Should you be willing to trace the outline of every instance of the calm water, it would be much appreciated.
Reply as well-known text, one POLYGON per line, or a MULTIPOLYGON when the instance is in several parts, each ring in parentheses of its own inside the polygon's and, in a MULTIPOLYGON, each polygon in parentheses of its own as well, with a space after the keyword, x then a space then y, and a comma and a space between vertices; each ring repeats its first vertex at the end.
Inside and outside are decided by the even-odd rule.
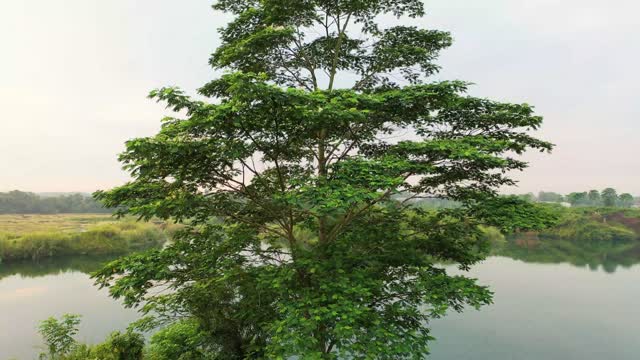
POLYGON ((107 290, 99 290, 93 286, 93 282, 85 272, 95 271, 106 259, 91 259, 81 258, 46 262, 39 264, 27 263, 16 265, 0 265, 0 360, 13 358, 25 360, 36 359, 41 350, 41 341, 36 329, 40 321, 51 316, 59 316, 66 313, 83 314, 79 340, 92 343, 101 342, 111 331, 124 329, 129 323, 137 318, 137 312, 123 308, 121 304, 109 298, 107 290))
MULTIPOLYGON (((525 243, 505 250, 473 268, 471 275, 495 290, 495 304, 478 311, 470 310, 461 314, 452 314, 433 323, 433 333, 438 339, 432 345, 432 359, 441 360, 499 360, 634 359, 638 359, 640 352, 640 264, 640 250, 634 246, 622 245, 603 248, 585 247, 578 248, 570 244, 557 243, 551 244, 525 243)), ((113 330, 125 328, 127 324, 136 319, 137 314, 109 298, 107 292, 96 290, 86 272, 95 270, 105 259, 66 259, 42 264, 0 265, 0 359, 35 359, 39 350, 40 340, 36 330, 38 323, 49 316, 70 313, 83 314, 80 340, 90 343, 100 341, 113 330)))
POLYGON ((494 304, 478 311, 472 310, 459 314, 452 314, 433 323, 433 331, 437 340, 432 347, 432 360, 469 360, 473 359, 502 360, 579 360, 601 359, 622 360, 640 359, 640 265, 618 269, 612 273, 601 269, 593 270, 568 264, 534 264, 503 257, 491 257, 473 269, 472 274, 495 291, 494 304))

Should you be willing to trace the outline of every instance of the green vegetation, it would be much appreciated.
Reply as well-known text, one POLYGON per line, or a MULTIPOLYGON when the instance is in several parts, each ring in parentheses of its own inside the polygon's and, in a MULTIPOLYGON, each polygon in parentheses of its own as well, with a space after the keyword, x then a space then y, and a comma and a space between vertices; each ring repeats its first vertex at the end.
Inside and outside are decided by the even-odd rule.
POLYGON ((614 240, 629 241, 637 238, 638 236, 635 232, 621 224, 609 224, 590 219, 573 219, 558 226, 540 232, 540 237, 587 242, 614 241, 614 240))
POLYGON ((612 188, 607 188, 601 191, 594 190, 579 192, 573 192, 565 196, 557 193, 541 191, 536 197, 534 194, 525 194, 521 196, 531 201, 548 202, 556 202, 554 203, 566 202, 570 203, 573 207, 614 207, 629 208, 635 205, 640 205, 640 199, 636 199, 629 193, 618 194, 616 190, 612 188))
POLYGON ((601 266, 605 271, 614 272, 619 265, 627 267, 640 262, 640 209, 598 208, 579 207, 575 208, 552 207, 548 205, 538 205, 550 207, 557 212, 558 220, 556 225, 534 231, 510 234, 506 237, 500 237, 501 233, 494 228, 483 229, 484 234, 491 242, 493 255, 506 256, 531 262, 555 263, 566 262, 579 266, 588 266, 594 270, 601 266))
MULTIPOLYGON (((161 323, 198 324, 192 339, 218 359, 340 359, 417 359, 429 354, 430 320, 469 307, 477 308, 491 302, 491 291, 466 276, 450 276, 441 265, 445 260, 466 269, 486 256, 486 240, 478 226, 525 230, 542 226, 538 212, 523 200, 498 197, 497 188, 515 183, 507 174, 528 166, 512 156, 530 150, 545 152, 553 146, 530 135, 543 122, 530 105, 502 103, 467 95, 468 84, 460 81, 433 81, 438 53, 449 46, 453 38, 446 32, 409 26, 407 22, 424 14, 423 0, 349 1, 222 0, 213 7, 234 17, 221 31, 221 44, 209 61, 225 75, 201 87, 197 101, 173 87, 152 91, 151 97, 166 103, 177 115, 165 119, 157 136, 130 140, 120 158, 133 181, 95 196, 120 214, 176 220, 186 226, 171 245, 111 262, 96 275, 96 281, 129 306, 141 305, 161 323), (434 210, 412 206, 410 201, 421 197, 445 199, 456 206, 434 210), (383 15, 396 16, 402 24, 382 29, 376 22, 383 15), (156 283, 173 291, 159 292, 156 283), (517 211, 498 213, 504 206, 517 211), (413 194, 402 200, 395 200, 400 194, 413 194)), ((162 339, 179 339, 178 331, 170 331, 162 339)))
POLYGON ((148 346, 145 347, 145 340, 143 335, 132 330, 128 330, 124 332, 113 332, 102 344, 90 345, 77 342, 75 338, 80 322, 80 315, 65 314, 59 320, 53 317, 41 322, 39 330, 45 344, 47 351, 40 355, 40 359, 47 360, 183 360, 214 360, 213 353, 206 349, 205 337, 202 333, 197 322, 186 320, 180 321, 163 328, 151 337, 148 346))
POLYGON ((17 191, 18 190, 5 193, 0 193, 0 214, 58 214, 81 213, 110 213, 113 211, 104 207, 90 196, 81 194, 75 194, 52 196, 42 196, 32 193, 17 191))
POLYGON ((548 192, 540 191, 538 195, 536 200, 542 202, 553 202, 557 203, 564 202, 566 198, 562 195, 554 192, 548 192))
POLYGON ((159 246, 166 242, 167 236, 162 226, 156 224, 137 222, 131 220, 99 222, 100 217, 92 216, 87 218, 67 217, 56 217, 62 220, 57 227, 51 225, 51 218, 47 217, 42 222, 37 215, 10 222, 6 216, 0 218, 4 222, 0 222, 0 262, 14 262, 24 260, 34 260, 53 257, 60 257, 76 255, 90 255, 125 254, 130 252, 159 246), (6 231, 14 228, 22 228, 20 232, 6 231), (85 222, 77 222, 73 220, 85 220, 85 222))
POLYGON ((557 226, 550 227, 539 232, 539 237, 574 241, 589 242, 630 241, 640 238, 640 210, 632 209, 627 209, 623 211, 613 208, 579 208, 563 209, 559 208, 560 220, 557 226))
POLYGON ((74 336, 76 335, 78 331, 77 327, 80 322, 80 316, 70 314, 66 314, 59 320, 52 317, 44 321, 40 325, 39 330, 44 340, 47 347, 47 353, 41 354, 40 358, 45 359, 56 360, 60 359, 60 355, 68 353, 74 348, 75 342, 74 336))
MULTIPOLYGON (((78 331, 78 326, 80 323, 80 315, 65 314, 60 319, 50 318, 42 322, 39 328, 48 352, 40 354, 40 359, 47 360, 139 360, 143 359, 144 342, 144 337, 138 333, 128 332, 123 333, 119 332, 115 332, 110 335, 104 343, 93 346, 78 343, 74 338, 78 331)), ((178 356, 174 359, 181 359, 178 356)))
POLYGON ((198 322, 193 320, 182 320, 174 323, 160 330, 151 337, 150 343, 146 351, 145 359, 154 360, 165 360, 182 359, 186 360, 193 359, 214 359, 215 352, 208 349, 206 334, 202 332, 201 328, 198 322))

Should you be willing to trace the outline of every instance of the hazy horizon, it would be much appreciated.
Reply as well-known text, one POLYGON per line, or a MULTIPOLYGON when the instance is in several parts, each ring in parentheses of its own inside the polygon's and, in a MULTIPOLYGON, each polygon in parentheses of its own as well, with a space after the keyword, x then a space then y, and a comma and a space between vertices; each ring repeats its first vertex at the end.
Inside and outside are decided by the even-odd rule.
MULTIPOLYGON (((4 49, 0 62, 0 92, 4 116, 0 122, 0 191, 19 190, 37 192, 86 192, 113 187, 128 180, 117 161, 127 139, 156 134, 161 118, 170 112, 145 97, 154 88, 175 84, 193 95, 196 88, 218 75, 207 64, 209 55, 219 44, 216 29, 229 19, 210 10, 211 0, 181 2, 158 0, 91 2, 80 0, 68 0, 63 4, 49 0, 7 0, 0 15, 0 40, 4 49)), ((574 191, 611 187, 640 196, 640 158, 630 156, 635 153, 640 124, 636 119, 640 112, 631 97, 640 87, 640 75, 634 66, 640 56, 640 43, 634 40, 639 31, 635 19, 640 4, 627 0, 609 2, 568 0, 561 3, 555 1, 497 0, 470 3, 462 0, 428 0, 428 15, 416 25, 452 31, 455 45, 445 51, 438 62, 443 69, 436 79, 458 79, 473 82, 471 94, 504 101, 531 103, 546 122, 537 135, 556 144, 553 154, 528 154, 532 166, 517 177, 521 181, 519 187, 504 190, 509 193, 553 191, 565 194, 574 191)))

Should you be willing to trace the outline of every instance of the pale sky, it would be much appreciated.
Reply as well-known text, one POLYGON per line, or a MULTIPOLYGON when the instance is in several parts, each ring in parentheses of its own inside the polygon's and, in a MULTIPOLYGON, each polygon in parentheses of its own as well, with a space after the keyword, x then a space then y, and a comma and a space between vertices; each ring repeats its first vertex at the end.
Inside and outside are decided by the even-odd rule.
MULTIPOLYGON (((53 191, 91 191, 108 188, 125 182, 127 178, 116 159, 127 139, 154 134, 167 110, 145 98, 149 91, 160 86, 177 85, 191 93, 216 75, 207 64, 208 56, 219 44, 216 29, 230 19, 210 10, 211 0, 0 0, 0 192, 15 189, 38 192, 53 191)), ((541 190, 567 192, 612 186, 623 192, 640 193, 640 158, 638 149, 640 130, 640 108, 634 98, 640 91, 640 45, 637 19, 640 3, 630 0, 484 0, 426 0, 428 16, 420 22, 421 26, 452 31, 455 41, 454 46, 443 53, 439 63, 443 68, 439 79, 459 79, 473 82, 472 94, 497 100, 531 103, 545 119, 545 125, 538 135, 557 144, 554 154, 529 156, 531 167, 518 177, 520 185, 508 192, 537 192, 541 190)))

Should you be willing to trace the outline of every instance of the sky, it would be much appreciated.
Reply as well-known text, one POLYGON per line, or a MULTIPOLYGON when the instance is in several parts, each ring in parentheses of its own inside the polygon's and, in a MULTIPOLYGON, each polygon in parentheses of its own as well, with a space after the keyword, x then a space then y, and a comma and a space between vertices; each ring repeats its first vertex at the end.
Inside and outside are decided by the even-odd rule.
MULTIPOLYGON (((122 184, 129 178, 116 159, 127 139, 156 134, 162 117, 171 113, 146 97, 150 90, 163 86, 179 86, 190 93, 218 75, 207 64, 210 53, 219 45, 217 31, 230 17, 210 10, 211 0, 176 1, 172 0, 0 0, 0 192, 16 189, 38 192, 89 192, 122 184)), ((502 101, 531 103, 546 120, 537 135, 556 144, 553 154, 527 154, 531 167, 515 177, 520 181, 518 187, 504 190, 513 193, 547 191, 568 192, 610 187, 640 195, 640 109, 635 98, 640 91, 640 42, 636 16, 640 9, 640 3, 629 0, 483 0, 425 0, 428 15, 415 23, 423 27, 451 31, 455 41, 453 46, 444 52, 438 62, 443 68, 437 79, 457 79, 474 82, 470 94, 502 101)))

